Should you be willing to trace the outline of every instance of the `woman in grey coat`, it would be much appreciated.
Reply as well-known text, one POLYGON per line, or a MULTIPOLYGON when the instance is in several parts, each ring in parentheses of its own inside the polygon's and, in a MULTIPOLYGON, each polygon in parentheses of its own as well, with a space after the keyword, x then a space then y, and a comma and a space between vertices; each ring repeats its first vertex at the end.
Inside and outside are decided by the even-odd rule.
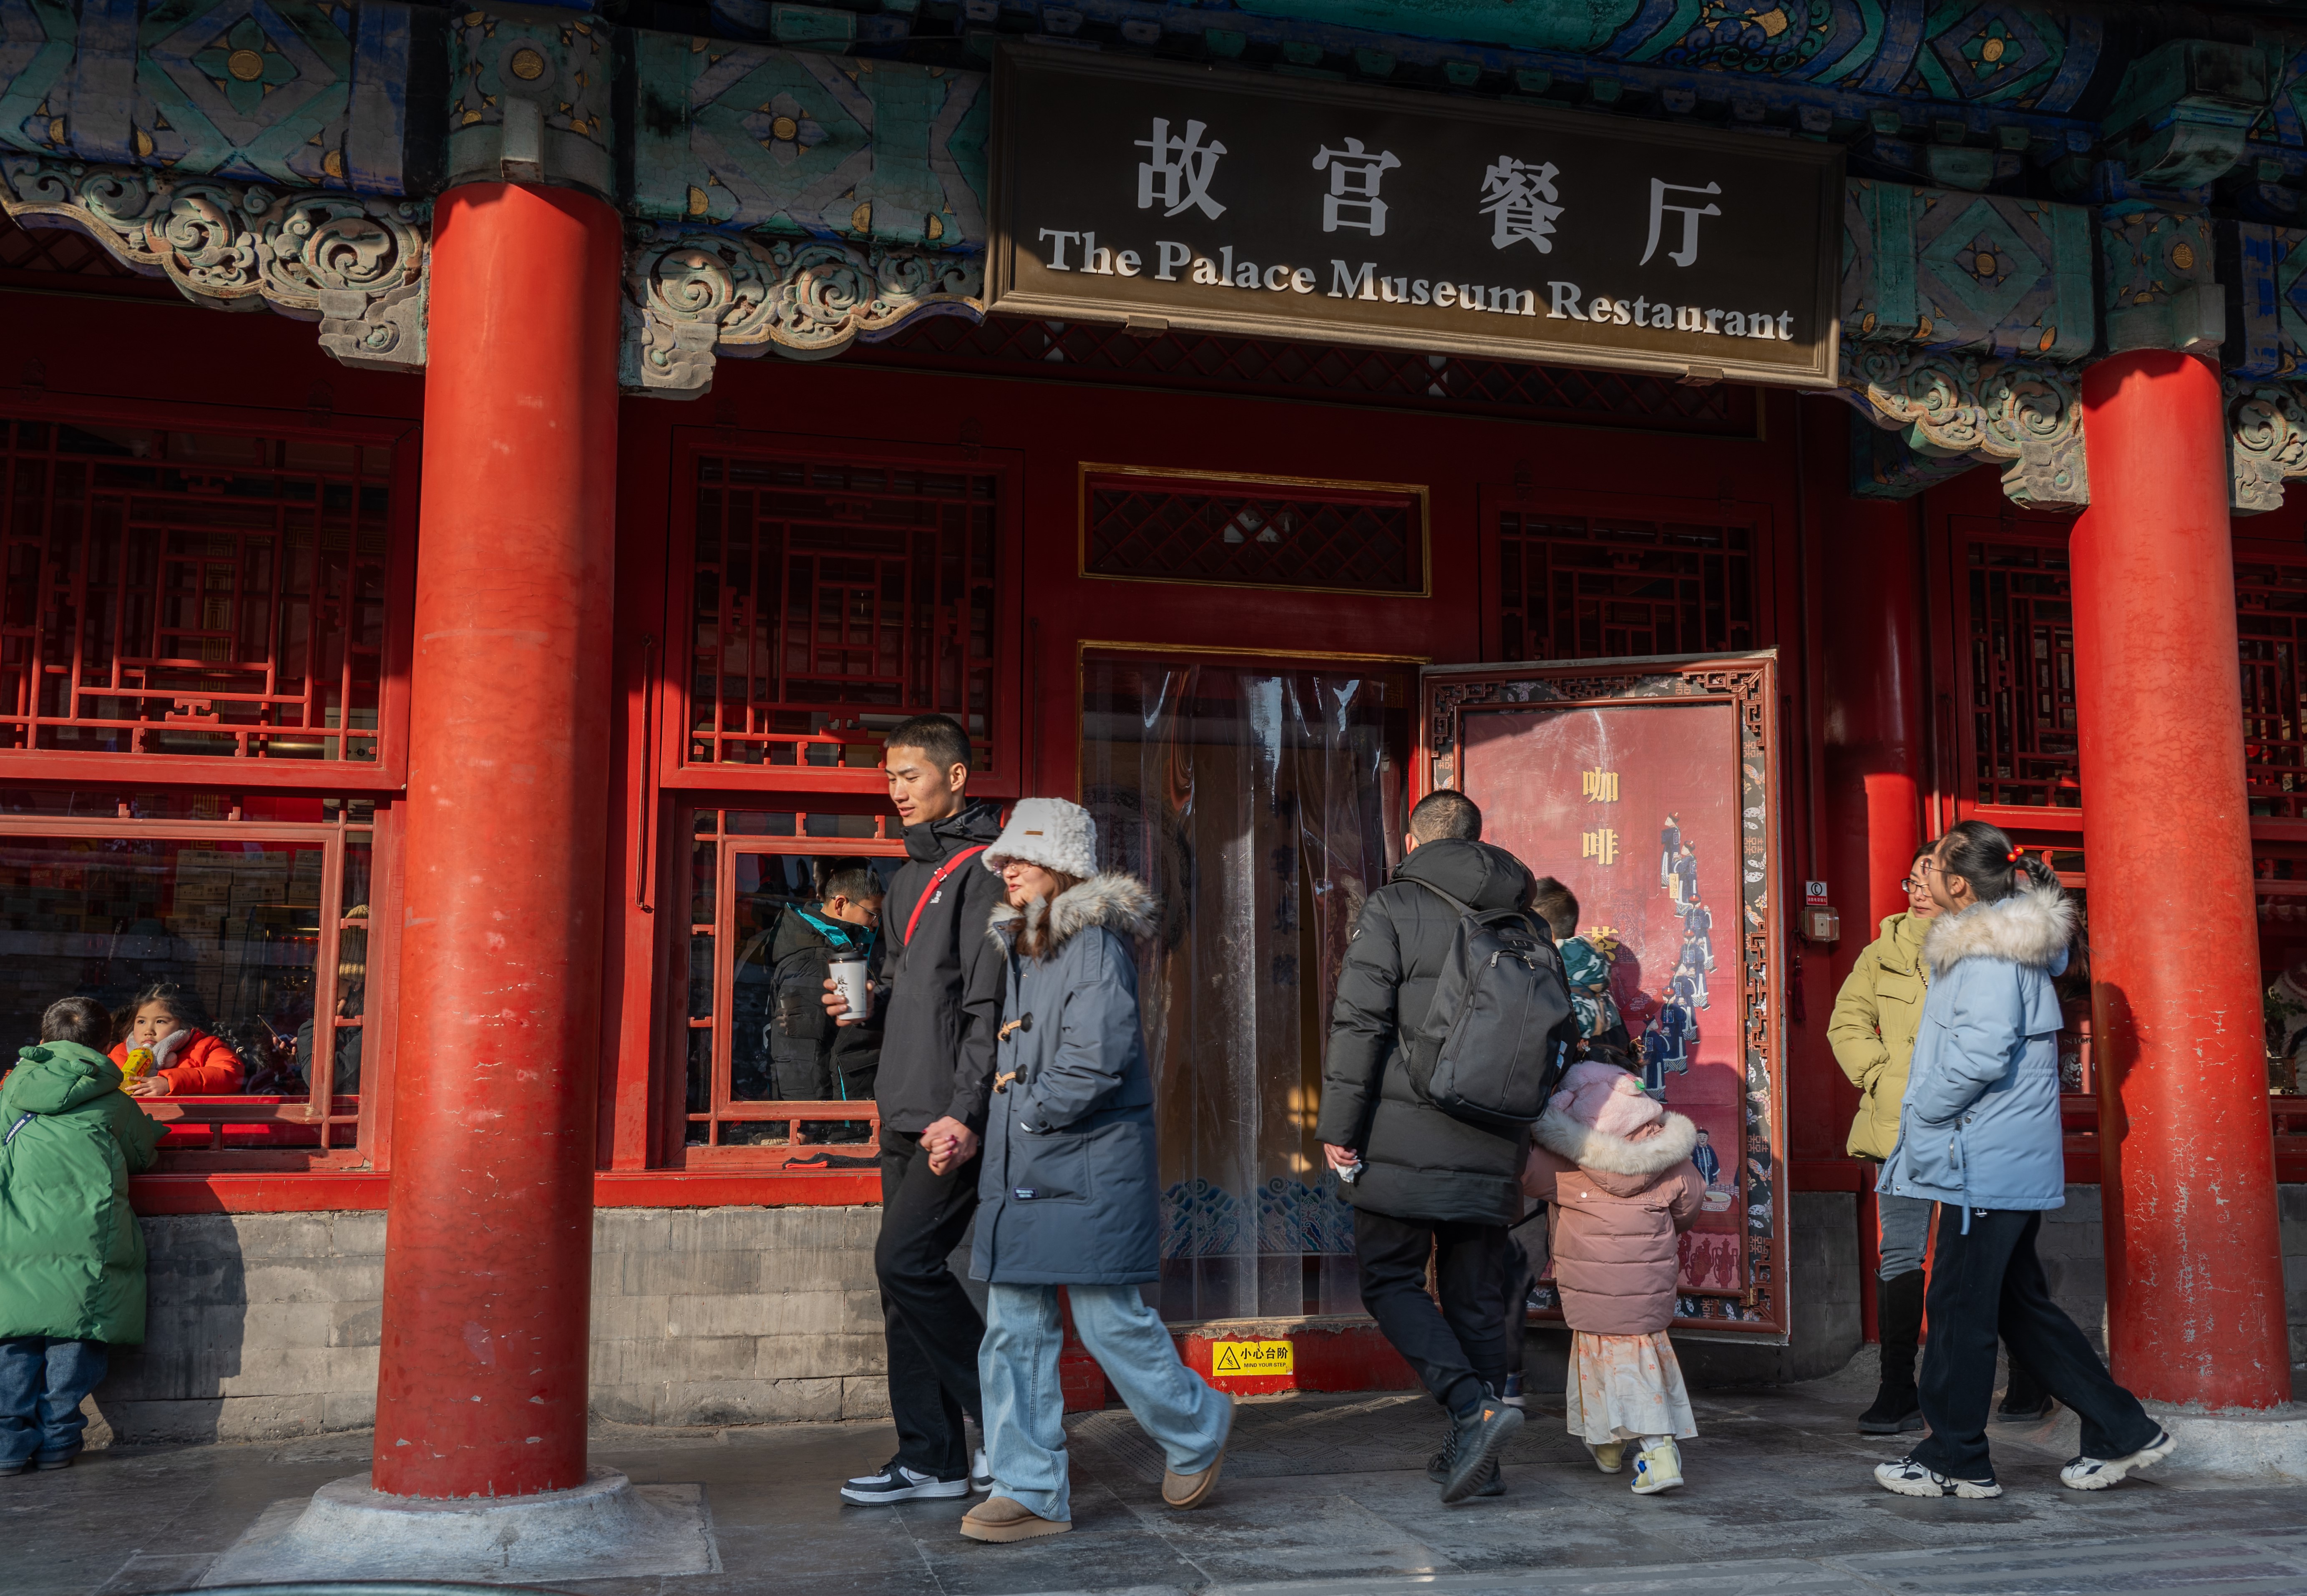
POLYGON ((1069 1531, 1070 1511, 1059 1360, 1064 1336, 1057 1288, 1067 1287, 1076 1329, 1133 1414, 1166 1452, 1165 1503, 1180 1510, 1202 1506, 1214 1490, 1231 1421, 1231 1401, 1182 1367, 1169 1333, 1137 1288, 1158 1278, 1159 1217, 1152 1085, 1139 1022, 1132 939, 1151 934, 1154 903, 1145 885, 1129 876, 1096 872, 1093 823, 1085 810, 1062 799, 1024 799, 984 858, 1003 878, 1008 901, 993 912, 988 931, 1007 954, 1006 995, 984 1147, 971 1274, 988 1283, 987 1326, 978 1358, 993 1494, 962 1520, 965 1537, 1002 1543, 1069 1531))

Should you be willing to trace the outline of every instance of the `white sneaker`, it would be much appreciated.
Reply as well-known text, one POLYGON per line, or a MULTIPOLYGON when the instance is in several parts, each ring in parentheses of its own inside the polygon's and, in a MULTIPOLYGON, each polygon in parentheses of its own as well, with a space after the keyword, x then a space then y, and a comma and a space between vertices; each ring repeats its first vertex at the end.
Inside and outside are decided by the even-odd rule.
POLYGON ((2067 1487, 2081 1490, 2105 1489, 2122 1481, 2129 1473, 2146 1467, 2170 1454, 2176 1444, 2167 1432, 2160 1430, 2148 1445, 2122 1457, 2111 1460, 2100 1460, 2080 1455, 2060 1470, 2061 1482, 2067 1487))
POLYGON ((973 1452, 969 1480, 969 1490, 975 1495, 991 1491, 994 1482, 986 1450, 982 1446, 973 1452))
POLYGON ((1632 1490, 1636 1494, 1652 1494, 1681 1486, 1684 1481, 1678 1449, 1669 1437, 1655 1446, 1642 1448, 1635 1459, 1632 1490))
POLYGON ((1882 1488, 1898 1494, 1915 1497, 1940 1497, 1951 1495, 1963 1499, 1993 1499, 2003 1495, 2003 1489, 1992 1474, 1978 1480, 1956 1480, 1936 1472, 1911 1457, 1878 1465, 1874 1473, 1882 1488))
POLYGON ((921 1498, 957 1497, 970 1494, 970 1481, 965 1478, 946 1480, 913 1471, 893 1459, 881 1472, 849 1479, 838 1492, 845 1500, 860 1505, 874 1505, 921 1498))

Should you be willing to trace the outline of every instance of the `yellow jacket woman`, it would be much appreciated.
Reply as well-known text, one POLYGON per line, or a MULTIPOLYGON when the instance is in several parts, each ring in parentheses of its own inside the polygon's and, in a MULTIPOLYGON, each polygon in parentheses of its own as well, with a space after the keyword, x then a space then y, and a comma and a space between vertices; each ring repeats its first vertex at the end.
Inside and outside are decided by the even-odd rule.
POLYGON ((1848 1137, 1848 1154, 1878 1162, 1887 1157, 1898 1141, 1900 1110, 1928 979, 1921 948, 1931 920, 1904 910, 1881 921, 1881 935, 1863 951, 1840 989, 1828 1028, 1829 1042, 1841 1070, 1865 1094, 1848 1137))

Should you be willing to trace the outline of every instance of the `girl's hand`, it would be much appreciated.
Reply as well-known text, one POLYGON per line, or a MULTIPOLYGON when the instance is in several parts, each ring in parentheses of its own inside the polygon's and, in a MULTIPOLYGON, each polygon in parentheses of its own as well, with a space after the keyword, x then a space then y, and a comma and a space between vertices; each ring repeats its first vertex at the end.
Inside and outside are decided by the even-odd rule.
POLYGON ((169 1095, 172 1091, 171 1084, 164 1077, 156 1074, 129 1084, 126 1089, 129 1094, 140 1097, 169 1095))

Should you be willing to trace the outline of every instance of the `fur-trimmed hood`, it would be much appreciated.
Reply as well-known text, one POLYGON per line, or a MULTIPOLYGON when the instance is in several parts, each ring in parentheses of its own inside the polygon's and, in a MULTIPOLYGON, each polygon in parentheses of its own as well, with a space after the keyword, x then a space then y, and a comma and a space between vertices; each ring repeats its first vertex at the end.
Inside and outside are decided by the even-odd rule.
POLYGON ((1695 1146, 1696 1126, 1689 1118, 1671 1111, 1665 1112, 1656 1134, 1636 1141, 1590 1128, 1549 1107, 1535 1125, 1532 1137, 1539 1146, 1578 1166, 1596 1184, 1617 1196, 1633 1196, 1648 1187, 1658 1174, 1690 1159, 1695 1146))
POLYGON ((1924 954, 1934 976, 1943 976, 1958 964, 1970 958, 1994 958, 2058 973, 2063 969, 2075 922, 2074 905, 2056 886, 2031 887, 1994 904, 1979 904, 1957 914, 1936 916, 1924 940, 1924 954))
MULTIPOLYGON (((1151 936, 1155 929, 1156 902, 1149 888, 1135 877, 1117 872, 1094 875, 1064 892, 1046 906, 1049 921, 1049 941, 1043 957, 1051 957, 1079 931, 1093 926, 1102 926, 1122 935, 1141 939, 1151 936)), ((1039 899, 1021 910, 1006 903, 995 906, 988 920, 988 935, 1008 947, 1021 923, 1038 919, 1046 908, 1039 899)))

